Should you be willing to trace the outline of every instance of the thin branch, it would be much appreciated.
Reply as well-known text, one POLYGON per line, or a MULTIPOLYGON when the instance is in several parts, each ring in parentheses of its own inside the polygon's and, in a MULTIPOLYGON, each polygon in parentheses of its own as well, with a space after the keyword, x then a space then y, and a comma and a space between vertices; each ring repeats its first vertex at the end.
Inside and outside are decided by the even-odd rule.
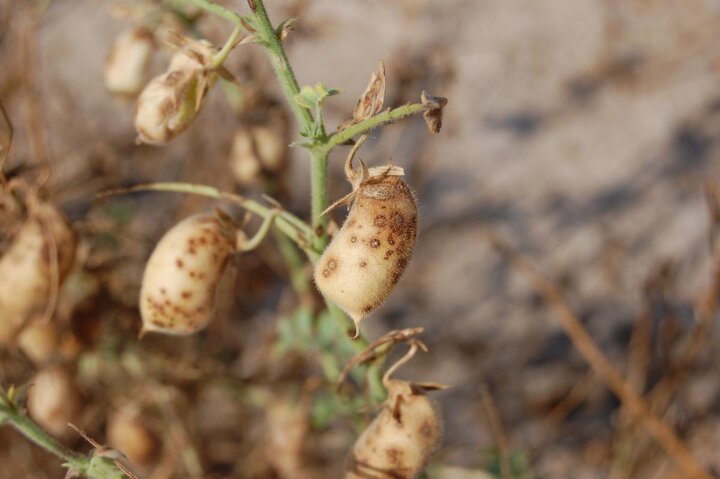
POLYGON ((258 202, 239 195, 224 192, 212 186, 196 184, 172 182, 154 183, 138 185, 127 188, 111 189, 100 194, 96 197, 100 199, 115 195, 141 191, 163 191, 193 194, 232 202, 261 217, 268 218, 273 215, 277 215, 275 224, 279 230, 299 245, 313 261, 317 258, 317 254, 310 246, 310 239, 313 233, 307 224, 287 211, 279 211, 273 207, 267 207, 258 202))
POLYGON ((368 132, 376 128, 412 115, 421 113, 426 111, 427 107, 419 103, 413 103, 404 105, 384 112, 347 127, 337 132, 330 136, 327 142, 323 147, 328 151, 337 146, 345 143, 357 136, 368 132))

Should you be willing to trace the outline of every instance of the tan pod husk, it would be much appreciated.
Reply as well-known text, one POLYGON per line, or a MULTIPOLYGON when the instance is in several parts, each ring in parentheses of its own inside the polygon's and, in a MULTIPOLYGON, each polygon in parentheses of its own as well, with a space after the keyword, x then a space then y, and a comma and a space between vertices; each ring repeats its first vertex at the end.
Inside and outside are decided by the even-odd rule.
POLYGON ((64 436, 71 432, 67 425, 70 422, 75 422, 80 410, 80 397, 72 377, 69 372, 62 368, 55 366, 43 370, 34 376, 31 382, 31 386, 28 392, 27 408, 30 415, 39 425, 55 436, 64 436))
POLYGON ((412 255, 417 235, 417 207, 414 195, 402 178, 402 169, 393 166, 368 169, 362 164, 362 172, 346 167, 348 178, 353 184, 353 191, 346 199, 352 203, 347 217, 340 230, 334 237, 316 264, 314 272, 315 283, 322 294, 341 308, 354 320, 357 329, 362 320, 385 301, 401 277, 412 255))
POLYGON ((136 28, 120 34, 114 42, 104 67, 104 80, 106 88, 112 93, 130 96, 137 94, 144 85, 148 67, 155 45, 153 34, 145 28, 136 28))
POLYGON ((199 214, 188 217, 169 230, 156 246, 145 267, 140 294, 140 310, 143 324, 141 334, 152 332, 180 335, 192 334, 206 327, 212 318, 215 307, 215 293, 230 254, 235 248, 235 233, 227 218, 212 214, 199 214))
POLYGON ((60 285, 72 267, 75 254, 75 237, 66 218, 59 210, 49 203, 32 202, 29 208, 29 216, 20 227, 8 248, 0 259, 0 282, 3 286, 0 290, 0 344, 6 344, 13 340, 22 327, 34 313, 46 312, 53 307, 60 285))
POLYGON ((346 479, 408 479, 417 477, 427 464, 430 458, 440 445, 442 433, 442 421, 437 407, 433 400, 426 395, 427 389, 442 389, 446 386, 427 383, 416 383, 388 378, 401 365, 413 357, 419 346, 426 348, 421 342, 414 342, 409 352, 388 370, 383 380, 388 396, 382 407, 381 411, 355 442, 346 463, 346 479))
POLYGON ((201 109, 209 90, 216 78, 216 74, 208 67, 215 50, 205 41, 194 41, 192 50, 185 49, 175 53, 166 72, 152 79, 143 90, 138 98, 135 119, 135 127, 138 133, 137 142, 155 145, 163 145, 189 126, 201 109))
POLYGON ((131 405, 125 405, 113 413, 108 419, 107 434, 108 442, 111 447, 121 451, 135 464, 144 465, 149 463, 157 451, 158 442, 155 436, 148 427, 138 407, 131 405))

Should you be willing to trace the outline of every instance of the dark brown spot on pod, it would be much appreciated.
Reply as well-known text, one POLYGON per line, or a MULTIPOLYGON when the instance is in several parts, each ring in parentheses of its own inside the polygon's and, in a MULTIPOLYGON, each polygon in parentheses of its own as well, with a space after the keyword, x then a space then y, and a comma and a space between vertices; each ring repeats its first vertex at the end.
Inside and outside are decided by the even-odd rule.
POLYGON ((395 229, 403 228, 405 224, 405 219, 401 212, 395 211, 391 214, 391 226, 395 229))
POLYGON ((372 248, 377 248, 379 247, 381 243, 380 242, 377 238, 373 238, 369 243, 372 248))
POLYGON ((330 258, 327 263, 327 267, 331 270, 335 270, 337 266, 337 263, 335 259, 334 258, 330 258))
POLYGON ((359 265, 361 268, 365 268, 367 266, 367 262, 365 261, 361 261, 359 265))
POLYGON ((179 258, 175 261, 176 265, 179 269, 182 269, 184 265, 184 262, 179 258))
POLYGON ((388 459, 391 464, 397 465, 400 461, 400 459, 402 455, 402 451, 398 449, 393 448, 389 448, 386 452, 388 459))
POLYGON ((188 299, 192 296, 192 292, 190 291, 183 291, 181 294, 182 298, 187 299, 188 299))
POLYGON ((323 269, 322 272, 323 277, 329 277, 331 273, 330 270, 326 269, 323 269))
POLYGON ((367 314, 371 312, 373 309, 373 305, 368 305, 363 308, 363 312, 367 314))
POLYGON ((383 227, 387 225, 387 218, 383 215, 379 215, 375 217, 374 221, 374 225, 378 227, 383 227))
POLYGON ((426 438, 429 438, 433 436, 433 430, 434 430, 433 426, 430 421, 426 420, 422 424, 419 430, 420 435, 426 438))
POLYGON ((395 243, 394 237, 391 235, 390 235, 387 240, 389 245, 394 245, 395 243))
POLYGON ((356 236, 352 236, 350 239, 351 244, 352 243, 356 243, 357 242, 357 238, 356 236))
POLYGON ((393 255, 394 251, 392 250, 387 250, 384 256, 384 260, 387 260, 393 255))

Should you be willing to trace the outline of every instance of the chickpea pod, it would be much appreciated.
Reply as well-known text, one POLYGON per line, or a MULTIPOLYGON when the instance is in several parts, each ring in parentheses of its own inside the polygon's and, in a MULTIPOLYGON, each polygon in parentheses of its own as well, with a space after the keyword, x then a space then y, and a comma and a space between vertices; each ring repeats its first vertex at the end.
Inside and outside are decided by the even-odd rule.
POLYGON ((156 246, 145 267, 140 294, 140 310, 143 324, 141 334, 151 331, 179 335, 189 335, 206 327, 212 317, 215 303, 215 292, 230 254, 235 248, 235 231, 227 218, 211 214, 198 214, 186 218, 168 231, 156 246))
POLYGON ((145 28, 137 28, 122 33, 116 40, 113 45, 105 65, 104 74, 105 87, 112 93, 131 96, 137 94, 143 86, 149 61, 153 52, 155 44, 153 34, 145 28))
POLYGON ((51 204, 31 198, 28 205, 29 213, 28 218, 23 222, 9 246, 0 259, 0 282, 3 286, 0 290, 0 343, 11 342, 25 323, 33 314, 51 309, 58 289, 72 267, 75 253, 75 238, 67 220, 61 212, 51 204))
POLYGON ((417 233, 417 206, 413 193, 401 177, 404 173, 402 168, 391 166, 368 169, 362 161, 359 169, 352 169, 353 156, 364 140, 359 140, 348 157, 345 167, 347 177, 353 187, 353 191, 330 208, 345 202, 351 203, 350 211, 343 225, 317 262, 314 271, 315 283, 322 294, 345 311, 355 323, 357 337, 361 321, 387 298, 405 270, 413 251, 417 233))
POLYGON ((69 432, 67 424, 76 420, 81 410, 80 396, 73 378, 69 372, 56 366, 44 369, 37 373, 32 380, 32 387, 28 390, 27 408, 30 415, 43 427, 56 436, 63 436, 69 432))
POLYGON ((381 411, 356 441, 346 463, 346 479, 392 479, 408 479, 417 477, 440 444, 442 429, 442 422, 436 405, 426 394, 427 390, 444 388, 440 384, 416 383, 388 378, 392 373, 414 355, 418 346, 425 347, 419 342, 413 342, 410 351, 400 360, 388 370, 383 380, 388 396, 381 411))
POLYGON ((214 214, 199 214, 188 217, 169 230, 156 246, 145 267, 140 294, 140 310, 142 322, 141 336, 149 331, 177 335, 190 335, 206 327, 212 319, 216 303, 216 292, 230 255, 237 251, 248 251, 256 247, 267 234, 276 214, 269 214, 253 238, 247 240, 227 215, 219 210, 214 214))
POLYGON ((206 41, 192 41, 189 47, 175 53, 166 72, 152 79, 143 90, 138 98, 135 119, 135 127, 138 133, 137 142, 155 145, 163 145, 189 126, 202 107, 210 87, 217 77, 209 66, 214 50, 206 41))

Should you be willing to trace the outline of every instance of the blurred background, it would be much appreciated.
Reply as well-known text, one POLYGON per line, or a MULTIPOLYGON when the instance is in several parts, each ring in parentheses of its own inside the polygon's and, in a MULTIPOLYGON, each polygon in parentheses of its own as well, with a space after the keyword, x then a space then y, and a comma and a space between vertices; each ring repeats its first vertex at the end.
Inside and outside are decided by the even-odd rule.
MULTIPOLYGON (((501 462, 506 459, 505 478, 646 478, 684 477, 580 357, 541 295, 485 240, 487 230, 502 236, 558 287, 602 351, 708 470, 720 470, 720 387, 717 326, 710 323, 687 361, 688 342, 698 334, 697 303, 716 293, 713 262, 716 197, 712 194, 720 168, 720 0, 598 0, 394 0, 275 0, 267 2, 271 19, 299 18, 285 45, 301 85, 321 83, 344 91, 326 102, 326 122, 332 130, 349 117, 379 59, 386 62, 388 107, 418 100, 422 90, 449 98, 440 135, 431 135, 420 117, 375 130, 360 155, 371 165, 402 165, 419 201, 419 237, 414 256, 393 295, 363 326, 371 340, 392 329, 422 326, 428 350, 402 369, 399 377, 450 384, 453 388, 434 394, 445 420, 443 444, 426 475, 431 478, 501 478, 501 462)), ((195 123, 164 147, 135 145, 134 100, 109 93, 102 74, 114 39, 143 22, 158 3, 57 0, 50 2, 0 0, 0 96, 16 132, 6 171, 34 176, 39 165, 49 165, 48 197, 70 217, 80 238, 77 265, 65 286, 57 314, 57 351, 37 361, 15 345, 0 352, 0 384, 26 384, 38 371, 56 368, 73 379, 72 400, 81 404, 72 421, 104 444, 114 425, 142 445, 133 460, 140 477, 340 478, 343 461, 361 425, 323 385, 315 353, 283 345, 279 326, 298 302, 288 285, 288 272, 272 242, 233 261, 234 278, 225 282, 229 298, 208 330, 186 339, 149 335, 139 342, 138 290, 145 261, 162 234, 181 218, 219 203, 177 194, 141 193, 95 202, 96 193, 115 187, 153 181, 188 181, 258 197, 263 190, 306 219, 309 207, 308 159, 299 147, 277 160, 284 166, 244 175, 233 148, 237 133, 268 124, 285 145, 299 138, 269 65, 257 45, 238 46, 225 65, 243 86, 241 91, 217 84, 195 123)), ((0 430, 0 477, 57 478, 63 474, 59 462, 5 427, 0 430)), ((206 15, 182 17, 157 20, 222 45, 230 30, 228 23, 206 15)), ((331 199, 350 191, 341 169, 346 150, 339 148, 331 159, 331 199)), ((150 65, 150 76, 163 72, 171 52, 160 44, 150 65)), ((88 449, 72 431, 62 439, 74 449, 88 449)), ((237 1, 223 3, 244 14, 247 4, 237 1)), ((332 213, 340 225, 345 210, 332 213)))

